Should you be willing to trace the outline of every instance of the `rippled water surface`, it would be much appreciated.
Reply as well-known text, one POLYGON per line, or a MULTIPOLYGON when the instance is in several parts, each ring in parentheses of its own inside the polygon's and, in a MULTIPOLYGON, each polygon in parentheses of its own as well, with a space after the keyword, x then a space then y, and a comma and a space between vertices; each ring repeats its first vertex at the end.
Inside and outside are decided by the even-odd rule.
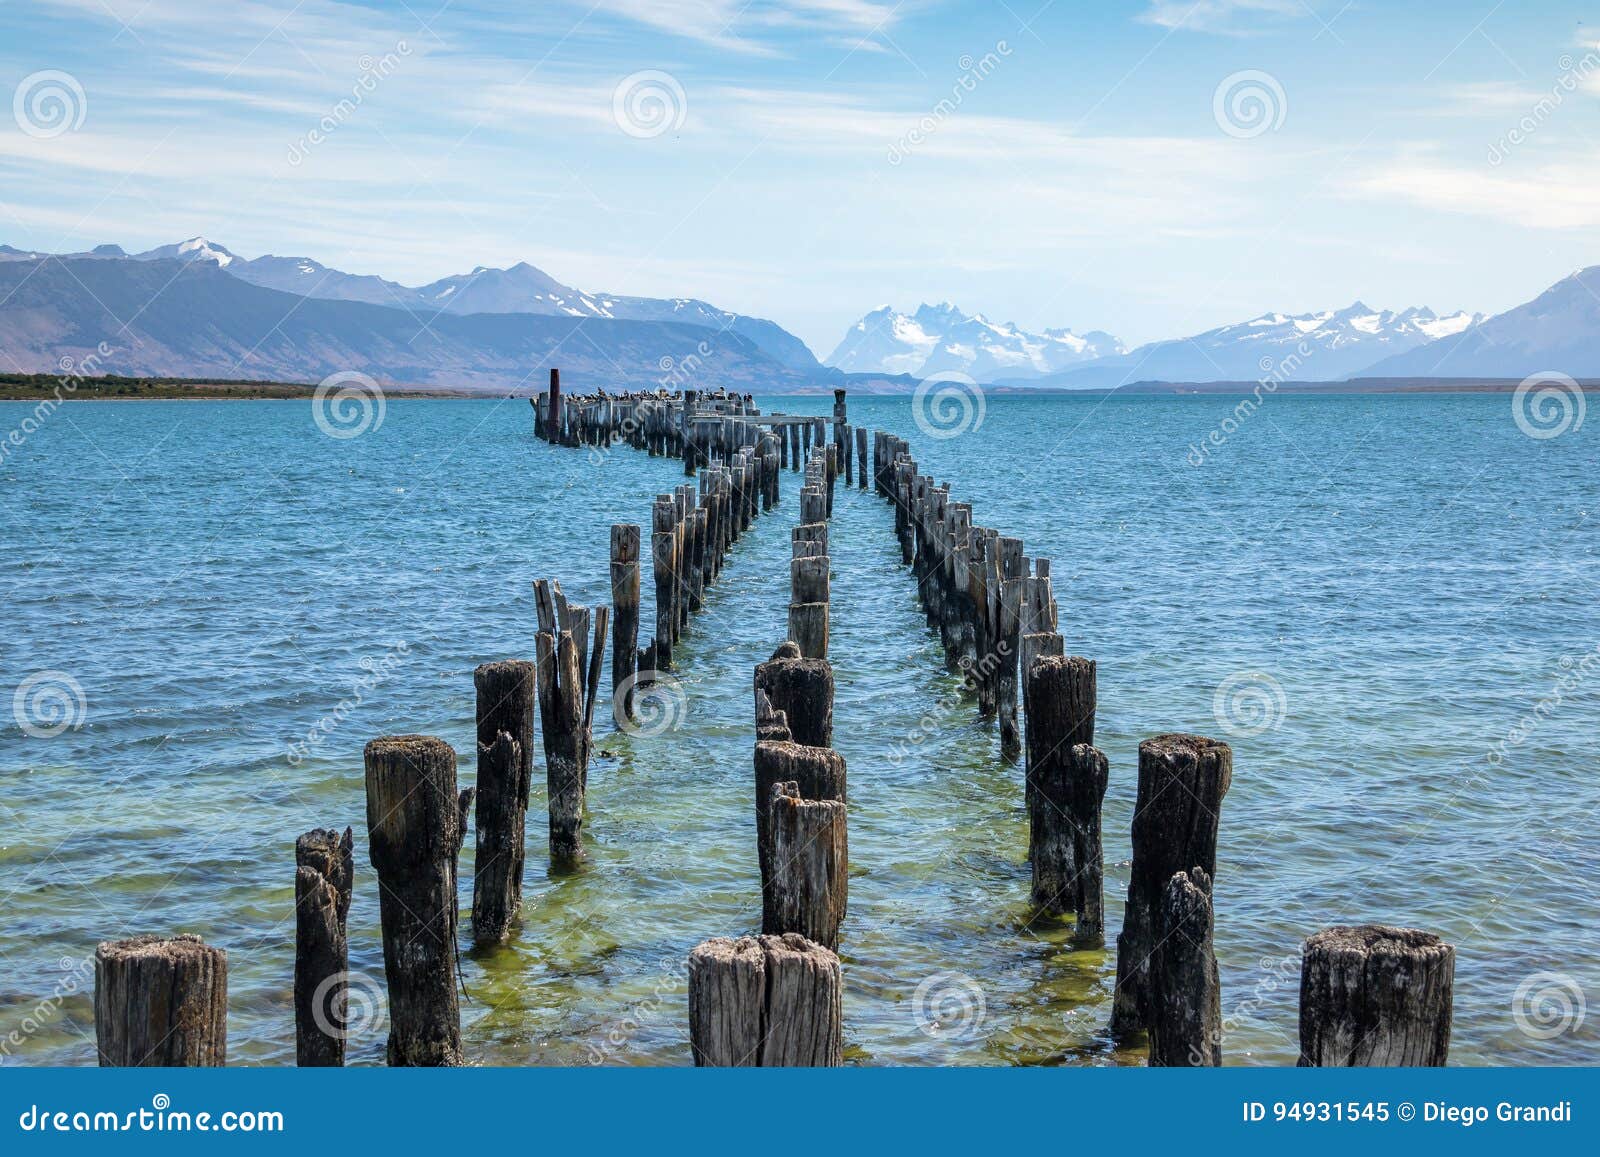
MULTIPOLYGON (((1379 920, 1437 930, 1457 945, 1454 1062, 1600 1064, 1599 1015, 1560 1017, 1560 1000, 1600 995, 1596 732, 1598 422, 1544 441, 1522 435, 1503 396, 1271 398, 1198 467, 1185 457, 1233 408, 1218 399, 990 398, 981 429, 943 440, 919 431, 909 399, 851 399, 852 420, 897 431, 983 523, 1024 538, 1028 555, 1051 557, 1068 650, 1099 660, 1099 742, 1112 764, 1105 810, 1108 933, 1120 925, 1139 738, 1185 729, 1231 739, 1236 771, 1223 811, 1215 905, 1229 1063, 1293 1063, 1300 939, 1326 924, 1379 920), (1216 690, 1245 675, 1267 690, 1265 716, 1217 718, 1216 690)), ((230 952, 230 1060, 292 1064, 293 837, 312 826, 357 827, 352 968, 382 977, 375 880, 366 860, 361 747, 381 732, 434 732, 457 747, 463 787, 473 781, 473 666, 534 653, 533 578, 551 577, 584 603, 606 598, 609 524, 648 521, 652 496, 682 481, 681 465, 621 448, 602 462, 534 440, 527 402, 390 400, 381 428, 344 441, 320 433, 307 402, 68 403, 0 464, 6 629, 0 643, 0 691, 43 671, 68 674, 84 691, 82 727, 47 738, 0 730, 0 1017, 6 1063, 93 1063, 92 1003, 81 964, 97 940, 145 931, 198 933, 230 952), (296 766, 286 749, 336 710, 341 722, 296 766)), ((1020 768, 998 761, 996 734, 964 703, 928 735, 918 725, 957 692, 899 561, 888 504, 840 485, 832 535, 836 745, 850 764, 850 913, 843 935, 847 1059, 858 1064, 1137 1063, 1105 1040, 1115 951, 1074 948, 1067 929, 1031 918, 1020 768)), ((463 960, 466 1047, 483 1064, 688 1064, 684 957, 695 942, 759 925, 752 805, 750 671, 782 639, 798 481, 786 474, 782 505, 740 542, 676 657, 688 702, 677 732, 633 739, 597 723, 585 871, 557 879, 546 874, 541 772, 530 814, 526 917, 512 946, 463 960)), ((383 1034, 372 1024, 351 1045, 356 1063, 381 1062, 383 1034)), ((769 399, 764 409, 824 413, 832 399, 769 399)), ((0 428, 18 427, 31 406, 2 403, 0 428)))

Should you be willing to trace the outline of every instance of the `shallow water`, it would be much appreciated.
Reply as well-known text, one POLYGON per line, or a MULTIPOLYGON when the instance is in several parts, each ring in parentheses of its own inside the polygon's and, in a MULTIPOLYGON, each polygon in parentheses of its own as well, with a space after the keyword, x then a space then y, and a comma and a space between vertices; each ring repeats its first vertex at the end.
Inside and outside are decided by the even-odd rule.
MULTIPOLYGON (((981 429, 940 440, 918 430, 910 399, 851 399, 851 419, 909 437, 919 461, 991 524, 1052 561, 1068 650, 1099 660, 1098 742, 1112 762, 1105 814, 1109 940, 1120 925, 1138 739, 1163 730, 1194 730, 1231 740, 1236 772, 1223 810, 1215 904, 1228 1064, 1294 1062, 1299 940, 1326 924, 1378 920, 1435 929, 1457 945, 1454 1063, 1600 1063, 1600 1016, 1574 1014, 1597 988, 1597 701, 1596 426, 1542 441, 1524 436, 1500 396, 1271 398, 1198 468, 1185 455, 1233 410, 1219 399, 989 398, 981 429), (1215 713, 1218 686, 1265 688, 1266 718, 1215 713)), ((310 826, 357 826, 352 969, 382 979, 375 885, 364 845, 361 745, 380 732, 434 732, 457 747, 462 785, 472 782, 473 666, 533 652, 532 578, 552 577, 583 603, 606 598, 608 525, 648 521, 651 497, 682 481, 681 464, 620 448, 603 461, 534 440, 527 402, 390 400, 382 427, 349 441, 326 437, 300 402, 69 403, 0 464, 7 628, 0 646, 0 690, 53 670, 83 688, 81 726, 47 738, 0 730, 0 1062, 92 1064, 91 954, 96 940, 144 931, 195 931, 230 952, 230 1061, 292 1064, 293 837, 310 826), (286 749, 335 712, 340 722, 296 765, 286 749)), ((840 484, 832 531, 836 745, 850 763, 850 914, 843 933, 847 1060, 865 1064, 1138 1063, 1105 1040, 1115 951, 1074 949, 1068 929, 1031 919, 1020 769, 997 759, 997 737, 957 695, 898 557, 888 504, 840 484)), ((467 1052, 480 1063, 687 1064, 684 958, 693 943, 759 924, 751 793, 751 669, 782 638, 798 476, 784 475, 782 504, 741 541, 674 659, 687 695, 676 732, 643 739, 597 724, 584 872, 556 879, 545 873, 542 772, 530 811, 526 916, 513 946, 463 960, 467 1052)), ((351 1059, 382 1062, 382 1014, 363 1018, 351 1059)), ((763 409, 825 413, 831 398, 769 400, 763 409)), ((32 406, 0 402, 0 429, 17 427, 32 406)))

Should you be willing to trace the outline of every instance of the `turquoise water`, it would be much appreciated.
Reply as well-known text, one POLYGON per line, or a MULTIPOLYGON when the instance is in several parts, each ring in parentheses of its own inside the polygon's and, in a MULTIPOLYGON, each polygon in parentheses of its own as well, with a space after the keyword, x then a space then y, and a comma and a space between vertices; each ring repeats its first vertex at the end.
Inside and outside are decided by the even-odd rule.
MULTIPOLYGON (((1470 1064, 1600 1063, 1600 1009, 1578 1010, 1599 988, 1596 720, 1598 423, 1543 441, 1524 436, 1502 396, 1271 398, 1197 468, 1185 456, 1233 407, 1204 398, 990 398, 981 428, 944 440, 920 432, 909 399, 851 399, 852 420, 895 430, 976 515, 1051 560, 1068 649, 1099 660, 1099 742, 1112 764, 1105 809, 1108 933, 1120 926, 1138 739, 1163 730, 1197 730, 1234 743, 1235 781, 1223 809, 1215 912, 1229 1063, 1293 1063, 1300 938, 1330 923, 1383 920, 1436 930, 1458 946, 1453 1061, 1470 1064)), ((606 597, 608 525, 647 521, 652 496, 682 481, 681 464, 619 449, 602 462, 534 440, 527 402, 390 400, 382 426, 348 441, 326 437, 303 402, 68 403, 0 463, 6 628, 0 646, 0 694, 45 671, 70 677, 66 721, 81 725, 44 738, 0 720, 0 1062, 92 1064, 92 1005, 82 963, 99 939, 146 931, 195 931, 230 952, 230 1058, 237 1063, 292 1063, 293 838, 310 826, 357 826, 351 968, 381 978, 375 882, 365 858, 361 746, 380 732, 435 732, 457 747, 463 786, 472 782, 473 666, 533 652, 532 579, 551 576, 581 602, 606 597), (335 720, 297 764, 286 753, 326 716, 335 720)), ((963 703, 920 740, 919 721, 957 694, 898 559, 887 503, 841 486, 832 531, 836 744, 850 763, 851 910, 843 935, 847 1059, 862 1064, 1137 1063, 1105 1040, 1115 950, 1075 950, 1065 929, 1030 920, 1020 770, 997 760, 997 736, 963 703)), ((480 1063, 687 1064, 683 959, 694 942, 759 924, 751 806, 751 667, 781 639, 798 483, 785 474, 783 505, 743 538, 676 657, 686 699, 675 733, 633 738, 598 723, 585 871, 555 880, 545 873, 542 793, 532 803, 525 920, 512 946, 463 960, 467 1052, 480 1063)), ((353 1062, 382 1061, 381 1010, 350 1043, 353 1062)), ((764 409, 824 413, 831 398, 768 400, 764 409)), ((0 431, 18 427, 32 406, 0 402, 0 431)))

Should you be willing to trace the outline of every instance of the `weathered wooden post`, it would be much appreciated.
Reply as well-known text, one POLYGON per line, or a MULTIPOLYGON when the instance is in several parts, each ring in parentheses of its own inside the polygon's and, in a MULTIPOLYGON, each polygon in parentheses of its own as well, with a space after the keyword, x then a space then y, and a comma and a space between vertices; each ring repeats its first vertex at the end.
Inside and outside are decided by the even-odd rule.
POLYGON ((842 984, 838 957, 830 950, 793 933, 781 936, 716 938, 703 942, 690 952, 688 989, 691 1045, 696 1066, 782 1067, 842 1065, 842 984))
POLYGON ((837 950, 839 929, 847 908, 848 864, 845 803, 835 799, 803 800, 798 783, 788 780, 774 785, 768 816, 771 846, 769 888, 771 897, 770 920, 764 918, 763 932, 774 934, 794 932, 828 948, 837 950))
POLYGON ((867 428, 858 425, 855 429, 856 452, 858 460, 858 483, 860 488, 865 490, 868 486, 867 449, 867 428))
POLYGON ((827 660, 802 658, 799 648, 791 641, 787 641, 774 652, 772 659, 756 666, 754 687, 766 693, 774 709, 784 712, 795 742, 808 746, 831 747, 834 680, 832 669, 827 660))
POLYGON ((791 741, 762 740, 757 743, 754 756, 757 849, 762 889, 763 923, 769 930, 776 919, 772 884, 773 870, 773 837, 770 819, 774 791, 779 784, 794 783, 803 798, 816 801, 846 802, 847 767, 843 757, 830 748, 814 747, 791 741))
POLYGON ((166 938, 148 935, 98 944, 95 960, 95 1027, 99 1065, 109 1067, 220 1067, 226 1063, 227 959, 225 951, 207 945, 197 936, 184 934, 166 938))
POLYGON ((583 727, 584 699, 577 646, 571 631, 552 632, 540 631, 537 637, 538 673, 537 679, 542 737, 546 757, 550 860, 557 871, 571 870, 583 857, 579 835, 584 814, 584 784, 587 756, 583 727))
POLYGON ((1104 931, 1103 900, 1103 848, 1101 836, 1101 805, 1108 781, 1108 767, 1105 755, 1087 743, 1069 746, 1051 745, 1030 765, 1035 787, 1029 807, 1033 905, 1044 914, 1076 916, 1076 938, 1085 943, 1101 943, 1104 931))
POLYGON ((474 944, 483 947, 504 941, 520 909, 525 862, 525 816, 531 788, 537 669, 533 661, 511 660, 482 664, 475 670, 477 763, 474 878, 472 908, 474 944))
POLYGON ((1097 670, 1095 662, 1086 658, 1043 655, 1035 659, 1026 674, 1030 685, 1027 724, 1028 756, 1025 768, 1025 800, 1031 814, 1036 791, 1034 762, 1053 752, 1062 753, 1079 744, 1093 745, 1097 699, 1097 670), (1045 698, 1035 703, 1032 697, 1037 692, 1045 698))
POLYGON ((1220 1065, 1222 1036, 1219 977, 1213 946, 1212 880, 1203 869, 1173 874, 1163 891, 1150 993, 1150 1067, 1212 1067, 1220 1065))
POLYGON ((615 725, 621 729, 632 720, 634 690, 637 682, 638 634, 640 618, 640 561, 641 531, 638 525, 618 524, 612 526, 610 544, 610 571, 614 620, 612 654, 612 711, 615 725))
POLYGON ((1226 743, 1194 735, 1164 733, 1140 743, 1137 799, 1132 828, 1133 855, 1123 929, 1118 938, 1118 968, 1111 1029, 1120 1035, 1149 1027, 1151 963, 1158 940, 1159 909, 1165 887, 1173 875, 1197 866, 1214 880, 1220 805, 1231 783, 1232 751, 1226 743))
POLYGON ((677 633, 676 585, 678 544, 675 537, 676 511, 673 498, 668 495, 657 495, 652 514, 652 551, 655 586, 655 648, 653 669, 658 670, 671 670, 672 645, 677 633))
POLYGON ((563 415, 562 400, 558 368, 551 367, 550 372, 548 398, 548 427, 547 440, 555 446, 562 443, 563 415))
POLYGON ((457 944, 457 857, 462 841, 463 825, 454 751, 441 739, 421 735, 384 736, 369 742, 364 751, 370 859, 378 878, 390 1025, 387 1054, 391 1066, 451 1066, 463 1063, 458 997, 454 981, 457 944))
POLYGON ((348 826, 342 834, 333 829, 313 829, 297 838, 295 852, 296 936, 295 940, 294 999, 296 1030, 296 1063, 303 1067, 342 1066, 345 1058, 348 961, 347 920, 353 885, 353 832, 348 826))
POLYGON ((798 646, 803 657, 811 659, 826 659, 828 652, 830 582, 831 559, 825 555, 794 558, 791 562, 791 600, 788 610, 789 638, 798 646))
POLYGON ((1377 925, 1331 927, 1308 938, 1303 951, 1299 1020, 1300 1054, 1298 1064, 1303 1067, 1442 1066, 1447 1062, 1453 1015, 1454 948, 1435 935, 1421 930, 1377 925))

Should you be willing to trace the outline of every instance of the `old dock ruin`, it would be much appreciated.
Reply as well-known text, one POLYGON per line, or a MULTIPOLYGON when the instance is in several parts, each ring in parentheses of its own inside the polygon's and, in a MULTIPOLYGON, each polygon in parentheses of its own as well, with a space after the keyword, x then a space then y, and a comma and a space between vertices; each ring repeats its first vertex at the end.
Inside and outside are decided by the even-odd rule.
MULTIPOLYGON (((1067 922, 1077 945, 1095 949, 1118 926, 1110 1033, 1147 1051, 1151 1066, 1214 1066, 1225 1060, 1215 936, 1228 919, 1212 905, 1224 803, 1236 769, 1229 744, 1194 734, 1153 734, 1139 743, 1137 767, 1114 767, 1095 741, 1101 683, 1095 658, 1071 653, 1072 621, 1059 605, 1049 561, 994 526, 918 465, 910 443, 895 433, 850 424, 845 390, 836 390, 831 416, 761 413, 751 396, 715 390, 568 393, 557 369, 532 403, 534 435, 550 445, 586 451, 599 471, 611 453, 633 452, 680 462, 655 495, 639 495, 639 521, 609 527, 609 605, 581 606, 565 597, 558 576, 530 576, 536 620, 533 655, 488 656, 476 670, 474 784, 459 783, 457 751, 433 735, 379 735, 365 745, 367 871, 356 863, 352 816, 284 841, 284 873, 294 879, 296 1060, 302 1065, 343 1065, 351 894, 375 889, 381 912, 392 1066, 470 1063, 473 1043, 462 1036, 457 961, 463 900, 458 856, 470 832, 475 842, 469 920, 472 944, 489 951, 518 937, 529 835, 526 820, 541 751, 548 811, 544 852, 554 873, 597 871, 584 857, 587 792, 611 787, 590 765, 597 725, 671 743, 637 728, 640 694, 675 669, 681 643, 757 519, 779 515, 791 521, 787 612, 768 623, 772 652, 751 671, 750 895, 759 899, 760 927, 705 929, 701 942, 684 944, 689 1062, 720 1066, 842 1065, 848 1035, 850 774, 871 781, 873 767, 849 767, 834 746, 835 697, 852 693, 830 657, 831 526, 839 486, 875 494, 890 505, 899 559, 975 717, 995 722, 997 766, 1014 767, 1027 813, 1031 880, 1020 897, 1039 919, 1067 922), (1106 919, 1101 803, 1114 777, 1136 786, 1131 869, 1120 921, 1106 919), (788 474, 800 484, 786 516, 780 488, 788 474)), ((1444 1065, 1450 1040, 1454 949, 1426 931, 1377 925, 1322 928, 1310 924, 1301 950, 1300 1065, 1444 1065)), ((223 1065, 227 1054, 227 954, 182 933, 103 942, 96 956, 95 1026, 102 1065, 223 1065)))

